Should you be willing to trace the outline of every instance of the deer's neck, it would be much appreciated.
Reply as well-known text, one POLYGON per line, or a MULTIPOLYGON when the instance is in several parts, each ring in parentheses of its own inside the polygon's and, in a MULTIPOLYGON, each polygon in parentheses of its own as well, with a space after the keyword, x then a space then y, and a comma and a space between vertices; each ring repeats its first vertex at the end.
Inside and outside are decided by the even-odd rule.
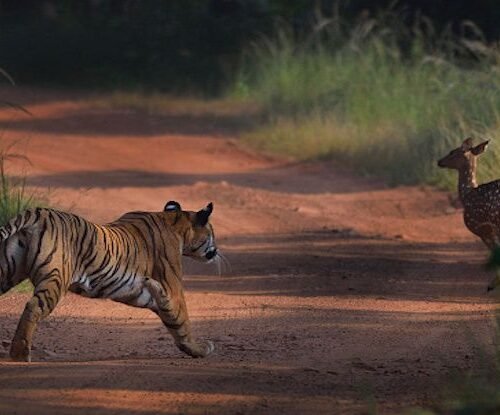
POLYGON ((463 203, 465 198, 469 192, 477 187, 476 174, 476 161, 473 157, 465 168, 459 170, 459 178, 458 187, 459 197, 463 203))

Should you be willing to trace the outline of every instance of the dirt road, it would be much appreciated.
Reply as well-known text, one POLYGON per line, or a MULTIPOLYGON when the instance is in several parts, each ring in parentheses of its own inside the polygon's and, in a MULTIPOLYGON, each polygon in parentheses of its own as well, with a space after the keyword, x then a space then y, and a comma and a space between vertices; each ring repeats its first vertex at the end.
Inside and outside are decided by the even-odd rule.
MULTIPOLYGON (((300 164, 266 158, 241 149, 235 135, 218 120, 174 115, 154 116, 138 112, 97 109, 68 96, 24 90, 18 98, 34 115, 30 117, 7 110, 0 112, 0 122, 5 140, 20 140, 18 146, 31 160, 29 184, 39 188, 50 188, 51 203, 99 222, 107 222, 130 210, 160 210, 168 199, 178 200, 187 209, 198 209, 211 200, 215 205, 213 220, 220 246, 232 265, 219 277, 216 268, 185 262, 187 299, 195 334, 215 341, 216 351, 209 358, 194 360, 181 355, 158 319, 149 312, 110 302, 67 295, 49 318, 40 324, 35 339, 34 364, 12 363, 5 357, 9 342, 28 294, 9 293, 0 298, 0 385, 0 414, 121 414, 360 414, 374 407, 381 413, 395 413, 410 406, 431 405, 440 398, 439 392, 453 372, 482 372, 493 351, 493 324, 494 298, 484 292, 490 275, 480 267, 486 256, 484 248, 463 227, 460 212, 451 210, 447 196, 431 189, 411 187, 388 188, 378 181, 361 179, 328 163, 300 164)), ((13 164, 12 171, 19 172, 23 167, 13 164)))

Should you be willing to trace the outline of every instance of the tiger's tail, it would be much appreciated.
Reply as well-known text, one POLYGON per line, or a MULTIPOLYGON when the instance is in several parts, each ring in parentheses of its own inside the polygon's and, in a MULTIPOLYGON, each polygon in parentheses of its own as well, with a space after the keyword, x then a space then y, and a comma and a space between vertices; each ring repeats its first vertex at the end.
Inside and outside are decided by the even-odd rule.
POLYGON ((39 219, 41 215, 41 208, 35 208, 26 210, 18 215, 12 219, 6 224, 0 228, 0 242, 4 241, 15 234, 19 231, 27 227, 34 225, 39 219))

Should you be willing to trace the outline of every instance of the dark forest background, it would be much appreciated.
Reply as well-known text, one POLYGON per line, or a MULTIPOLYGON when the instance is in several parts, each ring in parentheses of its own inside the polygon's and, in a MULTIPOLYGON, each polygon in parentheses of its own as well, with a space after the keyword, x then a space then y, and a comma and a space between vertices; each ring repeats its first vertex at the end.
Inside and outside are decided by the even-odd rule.
POLYGON ((450 27, 460 35, 463 20, 472 21, 481 29, 487 42, 496 42, 500 37, 500 4, 498 0, 408 0, 397 2, 385 0, 317 1, 295 0, 55 0, 0 0, 0 64, 18 83, 57 86, 104 88, 152 88, 163 91, 217 94, 230 84, 238 70, 243 51, 257 36, 266 35, 272 36, 277 24, 287 24, 298 34, 309 30, 319 12, 326 17, 338 12, 345 20, 354 24, 360 16, 375 15, 381 10, 395 10, 403 24, 410 25, 417 16, 427 16, 437 31, 450 27))

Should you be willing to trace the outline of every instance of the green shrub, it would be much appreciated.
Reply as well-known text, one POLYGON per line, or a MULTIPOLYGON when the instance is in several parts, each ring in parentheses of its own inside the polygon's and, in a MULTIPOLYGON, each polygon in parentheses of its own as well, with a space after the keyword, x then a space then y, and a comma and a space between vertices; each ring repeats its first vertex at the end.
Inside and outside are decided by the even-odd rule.
MULTIPOLYGON (((4 225, 12 218, 21 212, 31 207, 39 206, 45 204, 40 197, 27 190, 25 180, 25 176, 15 180, 7 175, 6 164, 8 161, 17 160, 27 161, 26 157, 12 152, 12 145, 0 150, 0 226, 4 225)), ((14 288, 16 292, 32 292, 33 286, 29 280, 26 280, 14 288)))
MULTIPOLYGON (((375 20, 365 21, 353 29, 346 29, 340 20, 321 22, 313 35, 306 39, 299 39, 287 30, 280 30, 274 39, 265 38, 255 44, 234 89, 234 94, 244 100, 255 102, 263 109, 267 122, 265 126, 244 136, 247 142, 263 150, 287 154, 304 159, 329 157, 343 161, 364 173, 382 175, 394 183, 430 183, 448 186, 451 177, 434 167, 436 160, 467 136, 487 136, 494 139, 500 134, 500 51, 482 44, 478 30, 473 39, 455 39, 445 34, 438 37, 421 23, 409 31, 404 31, 391 18, 385 25, 375 20)), ((489 176, 500 151, 493 141, 493 155, 482 164, 483 173, 489 176)))
POLYGON ((34 194, 27 191, 24 177, 15 180, 6 175, 6 162, 15 159, 27 160, 24 156, 10 152, 10 148, 6 150, 0 150, 0 183, 1 187, 0 192, 0 226, 5 225, 8 221, 19 213, 31 207, 38 206, 40 205, 40 200, 36 199, 34 194))

